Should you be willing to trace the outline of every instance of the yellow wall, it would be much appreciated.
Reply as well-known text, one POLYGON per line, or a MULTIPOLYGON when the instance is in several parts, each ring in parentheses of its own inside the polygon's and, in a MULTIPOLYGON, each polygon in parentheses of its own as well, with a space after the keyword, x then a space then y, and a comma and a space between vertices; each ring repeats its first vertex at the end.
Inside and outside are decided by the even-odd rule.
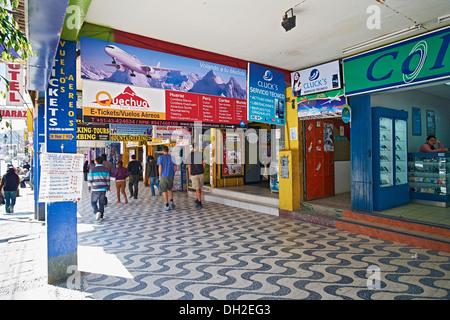
POLYGON ((285 114, 286 118, 285 133, 286 141, 285 150, 279 152, 279 208, 292 211, 300 209, 300 201, 302 200, 303 190, 303 160, 300 158, 303 151, 303 146, 302 137, 303 133, 301 124, 298 120, 296 98, 292 96, 292 90, 290 87, 286 89, 286 109, 285 114), (281 178, 281 165, 280 161, 283 156, 287 156, 289 163, 289 178, 281 178))

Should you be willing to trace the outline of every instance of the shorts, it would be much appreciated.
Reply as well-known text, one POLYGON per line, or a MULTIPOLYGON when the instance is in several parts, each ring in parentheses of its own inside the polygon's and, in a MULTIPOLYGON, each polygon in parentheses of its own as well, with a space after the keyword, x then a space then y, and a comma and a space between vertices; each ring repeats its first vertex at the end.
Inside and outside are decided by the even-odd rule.
POLYGON ((204 184, 204 174, 197 174, 199 175, 194 175, 190 177, 192 182, 192 188, 198 190, 196 189, 201 189, 204 184))
POLYGON ((161 192, 165 192, 170 191, 172 190, 173 186, 174 177, 161 177, 161 179, 159 183, 159 187, 161 192))

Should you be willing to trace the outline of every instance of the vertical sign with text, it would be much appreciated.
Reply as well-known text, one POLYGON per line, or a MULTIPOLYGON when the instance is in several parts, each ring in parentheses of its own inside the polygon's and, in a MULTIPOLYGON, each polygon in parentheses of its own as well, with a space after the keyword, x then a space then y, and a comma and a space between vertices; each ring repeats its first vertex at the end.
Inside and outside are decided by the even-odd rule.
POLYGON ((53 152, 76 153, 76 85, 75 81, 76 77, 76 64, 71 62, 76 60, 76 42, 64 40, 61 39, 58 47, 52 72, 46 94, 47 144, 47 152, 53 152))

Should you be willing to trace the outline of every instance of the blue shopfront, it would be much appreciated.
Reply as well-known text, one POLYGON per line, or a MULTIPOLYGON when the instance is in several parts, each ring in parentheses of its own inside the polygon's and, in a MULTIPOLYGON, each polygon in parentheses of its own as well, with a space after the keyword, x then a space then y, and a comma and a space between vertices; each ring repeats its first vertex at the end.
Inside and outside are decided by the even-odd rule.
POLYGON ((449 206, 450 190, 449 186, 450 156, 448 151, 419 154, 419 149, 429 135, 436 136, 448 149, 450 141, 450 28, 443 28, 367 52, 343 59, 345 90, 351 109, 351 140, 352 210, 366 212, 381 211, 411 203, 419 203, 428 205, 445 207, 449 206))

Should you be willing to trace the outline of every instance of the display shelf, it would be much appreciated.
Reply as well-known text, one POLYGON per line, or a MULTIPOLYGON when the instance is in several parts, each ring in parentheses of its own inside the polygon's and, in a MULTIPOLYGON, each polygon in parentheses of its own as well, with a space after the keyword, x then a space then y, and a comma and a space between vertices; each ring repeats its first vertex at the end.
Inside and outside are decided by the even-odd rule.
POLYGON ((408 168, 407 159, 407 126, 408 112, 401 110, 397 110, 381 107, 373 107, 372 111, 373 171, 373 210, 380 211, 403 205, 409 203, 410 196, 407 172, 408 168))
POLYGON ((427 204, 446 207, 450 205, 450 153, 408 153, 408 178, 412 202, 427 204))
POLYGON ((386 118, 380 118, 379 122, 380 132, 380 187, 388 187, 393 185, 393 152, 392 129, 392 119, 386 118))

